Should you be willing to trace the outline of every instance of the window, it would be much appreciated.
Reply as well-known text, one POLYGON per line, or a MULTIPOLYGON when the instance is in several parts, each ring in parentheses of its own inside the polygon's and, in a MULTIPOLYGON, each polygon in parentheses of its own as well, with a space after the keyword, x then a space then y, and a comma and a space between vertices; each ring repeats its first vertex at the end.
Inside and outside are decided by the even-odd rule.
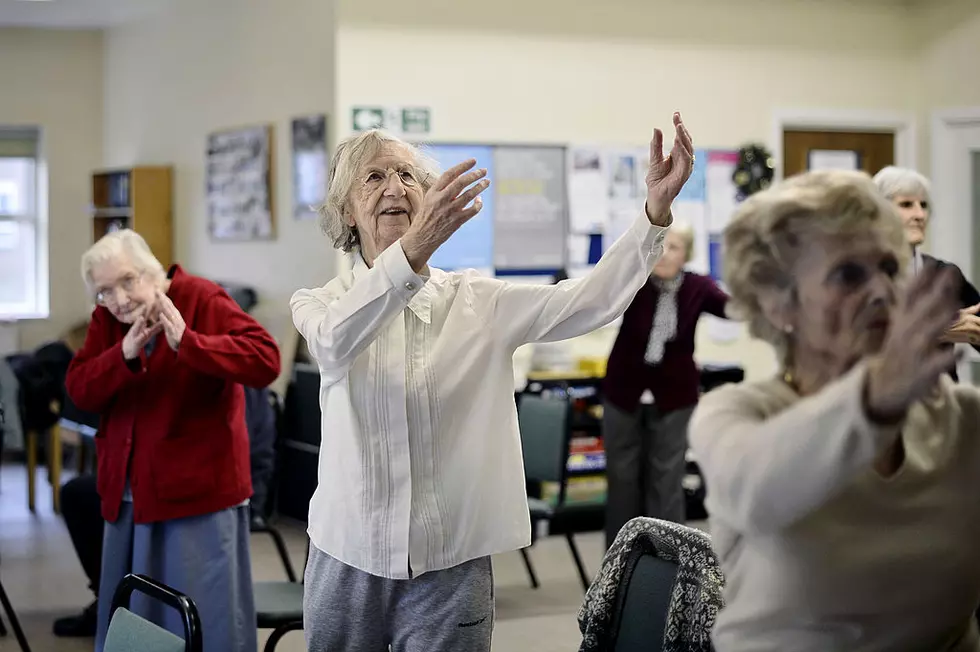
POLYGON ((0 129, 0 319, 42 318, 48 316, 47 231, 47 226, 44 218, 43 165, 38 156, 38 131, 31 129, 0 129))

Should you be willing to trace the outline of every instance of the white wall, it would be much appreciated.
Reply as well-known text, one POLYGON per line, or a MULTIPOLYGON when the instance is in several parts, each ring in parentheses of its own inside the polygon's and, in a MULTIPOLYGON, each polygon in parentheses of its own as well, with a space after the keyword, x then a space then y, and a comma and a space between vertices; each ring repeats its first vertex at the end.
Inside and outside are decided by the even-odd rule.
POLYGON ((63 330, 85 316, 88 304, 79 273, 79 258, 91 241, 91 228, 87 208, 90 201, 89 173, 100 165, 102 154, 102 110, 103 88, 101 33, 91 31, 51 31, 24 29, 0 29, 0 125, 41 126, 43 155, 48 166, 49 204, 50 319, 20 322, 20 347, 32 348, 46 340, 58 337, 63 330))
MULTIPOLYGON (((527 2, 504 0, 493 4, 459 3, 439 8, 435 0, 409 4, 383 0, 367 3, 345 0, 339 4, 337 95, 338 127, 350 131, 350 107, 356 104, 418 104, 433 108, 433 140, 450 141, 644 144, 655 125, 668 127, 672 110, 681 109, 699 147, 733 147, 771 138, 773 112, 782 108, 854 108, 915 111, 921 98, 909 91, 909 78, 918 79, 919 62, 907 39, 914 27, 906 9, 783 0, 776 2, 693 0, 683 3, 631 0, 574 5, 558 0, 527 2)), ((751 378, 771 374, 775 363, 769 347, 743 337, 724 346, 713 342, 700 329, 697 354, 703 361, 741 361, 751 378)), ((606 331, 579 343, 581 351, 600 355, 607 351, 614 333, 606 331)))
POLYGON ((292 216, 292 204, 289 120, 310 113, 331 113, 333 105, 334 46, 333 7, 331 0, 292 0, 283 3, 258 0, 176 0, 172 9, 153 19, 108 30, 105 51, 105 151, 107 165, 162 163, 175 165, 175 256, 191 273, 253 285, 263 303, 257 314, 264 321, 289 320, 288 297, 296 288, 325 283, 332 275, 334 256, 314 221, 296 221, 292 216), (274 123, 276 148, 274 154, 276 239, 264 242, 212 243, 207 231, 204 166, 207 134, 218 129, 264 123, 274 123))
POLYGON ((975 0, 947 0, 940 11, 936 8, 928 11, 929 3, 923 5, 918 14, 919 27, 926 36, 921 52, 924 98, 927 104, 926 108, 936 108, 970 106, 980 106, 980 12, 980 3, 975 0))

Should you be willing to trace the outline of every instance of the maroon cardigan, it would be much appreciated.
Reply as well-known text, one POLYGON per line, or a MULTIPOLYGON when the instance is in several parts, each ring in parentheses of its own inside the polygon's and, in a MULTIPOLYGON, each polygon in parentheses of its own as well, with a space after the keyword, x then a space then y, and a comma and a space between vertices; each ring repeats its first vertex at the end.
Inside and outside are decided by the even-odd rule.
POLYGON ((66 379, 66 390, 78 408, 101 415, 96 441, 98 464, 98 491, 101 497, 103 518, 112 523, 117 519, 129 469, 135 522, 144 523, 207 514, 239 504, 251 495, 249 439, 245 421, 243 384, 263 388, 277 378, 280 368, 279 348, 268 332, 246 313, 217 284, 185 273, 176 265, 169 271, 172 281, 168 294, 187 325, 177 353, 168 347, 163 333, 158 335, 152 353, 129 365, 123 358, 121 341, 129 327, 116 320, 104 306, 95 308, 84 344, 72 361, 66 379))
POLYGON ((684 277, 677 294, 678 310, 677 336, 666 344, 663 357, 659 365, 653 366, 645 362, 644 357, 652 328, 659 292, 651 278, 638 293, 624 315, 622 325, 609 357, 603 388, 604 399, 623 411, 632 412, 637 409, 643 392, 648 389, 652 391, 658 410, 668 412, 696 404, 698 400, 700 377, 694 358, 696 325, 702 312, 724 318, 728 295, 720 289, 710 277, 684 271, 684 277))

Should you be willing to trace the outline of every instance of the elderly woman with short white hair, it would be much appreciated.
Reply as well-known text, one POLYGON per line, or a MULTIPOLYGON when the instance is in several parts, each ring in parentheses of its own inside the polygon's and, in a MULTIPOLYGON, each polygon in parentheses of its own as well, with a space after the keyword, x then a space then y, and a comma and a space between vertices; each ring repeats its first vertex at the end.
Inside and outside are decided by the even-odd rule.
POLYGON ((480 196, 490 183, 470 159, 437 176, 416 148, 382 132, 369 131, 341 142, 332 163, 325 219, 334 246, 351 255, 353 268, 319 288, 297 291, 291 301, 294 320, 320 370, 322 426, 318 485, 310 504, 309 530, 312 542, 305 584, 305 633, 311 651, 412 652, 489 651, 494 618, 491 555, 529 546, 531 534, 513 389, 513 352, 523 344, 572 338, 609 323, 624 311, 659 257, 673 201, 693 170, 693 143, 678 114, 673 115, 676 134, 670 156, 663 157, 663 133, 654 131, 645 211, 585 278, 549 285, 513 284, 469 270, 449 273, 428 266, 432 254, 482 207, 480 196))
POLYGON ((906 275, 910 252, 900 217, 864 173, 831 171, 801 174, 747 199, 724 234, 724 276, 736 311, 747 320, 752 334, 773 344, 783 366, 770 380, 724 386, 703 396, 690 425, 690 440, 705 479, 712 537, 726 579, 725 604, 716 621, 713 640, 717 652, 930 651, 977 652, 980 642, 973 614, 980 595, 980 437, 980 391, 954 382, 944 373, 955 357, 935 344, 957 315, 955 273, 927 266, 916 276, 906 275))
MULTIPOLYGON (((922 246, 925 240, 932 210, 930 181, 923 175, 912 169, 888 166, 875 175, 874 182, 885 198, 892 202, 901 217, 907 239, 912 251, 911 272, 917 273, 927 266, 936 266, 940 268, 949 268, 957 278, 960 313, 959 318, 941 338, 947 343, 958 343, 971 344, 980 352, 980 318, 976 314, 980 306, 980 293, 965 277, 959 267, 953 263, 938 259, 922 252, 922 246)), ((951 372, 955 379, 955 368, 951 372)))
MULTIPOLYGON (((99 414, 97 486, 106 523, 98 601, 97 652, 103 650, 115 588, 127 573, 145 574, 191 597, 200 613, 204 652, 257 650, 257 638, 249 552, 249 498, 252 493, 243 386, 265 387, 279 375, 279 351, 274 339, 217 284, 187 273, 177 264, 165 270, 138 233, 123 229, 100 238, 82 257, 82 277, 96 304, 84 344, 70 364, 65 389, 79 409, 99 414)), ((136 595, 130 608, 181 636, 184 632, 178 613, 136 595)))

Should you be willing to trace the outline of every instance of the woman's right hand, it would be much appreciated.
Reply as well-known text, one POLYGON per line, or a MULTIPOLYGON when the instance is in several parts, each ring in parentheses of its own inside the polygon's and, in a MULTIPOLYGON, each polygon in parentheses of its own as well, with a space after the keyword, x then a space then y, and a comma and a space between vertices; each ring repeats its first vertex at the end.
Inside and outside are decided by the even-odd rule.
POLYGON ((956 353, 950 348, 942 348, 936 343, 957 317, 956 276, 953 270, 930 267, 918 274, 907 288, 897 306, 882 350, 870 361, 865 392, 865 406, 870 418, 878 423, 894 423, 902 420, 910 406, 933 390, 940 376, 956 363, 956 353))
POLYGON ((145 314, 141 314, 132 325, 124 337, 122 344, 123 355, 125 360, 133 360, 139 357, 140 352, 149 341, 163 330, 163 326, 162 322, 158 321, 151 326, 147 325, 145 314))
POLYGON ((401 243, 406 256, 413 269, 418 273, 423 269, 434 252, 465 223, 482 210, 482 200, 478 196, 490 186, 489 180, 480 181, 487 173, 486 168, 469 172, 476 164, 476 159, 469 159, 446 171, 425 194, 419 215, 402 238, 401 243))

